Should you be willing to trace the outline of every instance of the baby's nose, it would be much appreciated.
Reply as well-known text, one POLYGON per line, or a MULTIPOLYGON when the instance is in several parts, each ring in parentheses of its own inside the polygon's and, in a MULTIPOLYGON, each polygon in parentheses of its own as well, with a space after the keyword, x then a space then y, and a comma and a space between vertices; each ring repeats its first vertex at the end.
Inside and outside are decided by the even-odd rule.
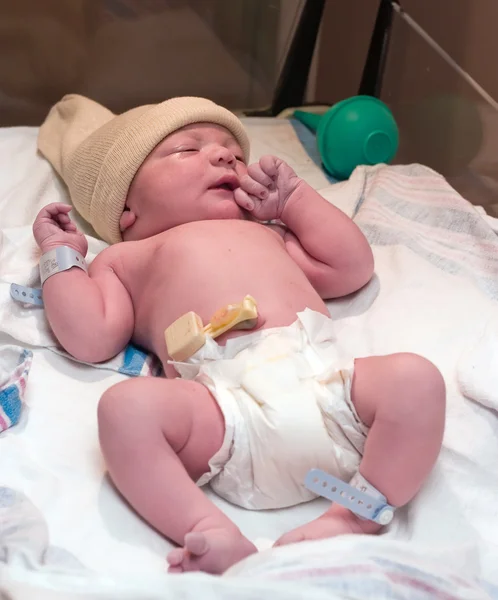
POLYGON ((235 157, 231 151, 221 145, 212 150, 211 159, 214 165, 226 165, 232 167, 234 167, 236 163, 235 157))

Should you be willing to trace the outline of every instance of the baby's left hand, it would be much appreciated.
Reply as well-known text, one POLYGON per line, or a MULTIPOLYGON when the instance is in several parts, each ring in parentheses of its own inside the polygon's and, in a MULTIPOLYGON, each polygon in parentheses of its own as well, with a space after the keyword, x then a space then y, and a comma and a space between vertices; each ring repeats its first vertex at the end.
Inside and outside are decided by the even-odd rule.
POLYGON ((258 163, 254 163, 248 167, 248 174, 242 177, 240 181, 240 187, 235 190, 234 196, 238 205, 249 212, 259 221, 269 221, 281 218, 285 206, 292 193, 296 188, 300 180, 290 166, 282 160, 274 156, 263 156, 258 163))

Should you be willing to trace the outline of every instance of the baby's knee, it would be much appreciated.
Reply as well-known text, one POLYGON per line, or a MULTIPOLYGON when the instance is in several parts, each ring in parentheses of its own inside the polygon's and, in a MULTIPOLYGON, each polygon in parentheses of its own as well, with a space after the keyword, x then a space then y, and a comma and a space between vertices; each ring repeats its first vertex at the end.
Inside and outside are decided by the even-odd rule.
POLYGON ((117 425, 122 425, 122 420, 133 420, 129 413, 133 413, 133 405, 134 397, 130 388, 129 384, 131 380, 127 380, 114 385, 105 391, 100 399, 97 410, 97 415, 99 430, 100 432, 117 431, 117 425))
POLYGON ((393 356, 392 374, 396 382, 396 386, 399 391, 397 403, 402 412, 404 404, 411 416, 417 415, 423 418, 440 416, 444 417, 446 401, 446 393, 444 379, 438 368, 429 360, 419 355, 411 353, 401 353, 393 356))
POLYGON ((404 353, 400 355, 398 367, 404 374, 408 385, 425 396, 436 398, 445 401, 445 385, 443 377, 438 368, 429 360, 419 355, 411 353, 404 353))

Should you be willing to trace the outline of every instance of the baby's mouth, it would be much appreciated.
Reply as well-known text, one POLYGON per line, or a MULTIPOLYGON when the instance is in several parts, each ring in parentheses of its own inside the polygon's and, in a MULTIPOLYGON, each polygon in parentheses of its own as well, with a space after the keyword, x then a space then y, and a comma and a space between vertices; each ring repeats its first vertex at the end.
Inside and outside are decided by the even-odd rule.
POLYGON ((239 181, 236 175, 226 175, 220 178, 208 189, 225 190, 223 191, 233 192, 239 185, 239 181))

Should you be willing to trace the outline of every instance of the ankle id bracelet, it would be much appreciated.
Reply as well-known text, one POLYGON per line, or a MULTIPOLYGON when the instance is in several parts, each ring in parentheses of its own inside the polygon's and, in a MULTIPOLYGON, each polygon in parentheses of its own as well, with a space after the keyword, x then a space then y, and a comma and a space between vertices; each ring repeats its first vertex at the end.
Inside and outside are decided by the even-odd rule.
POLYGON ((305 479, 305 487, 320 496, 324 497, 345 507, 355 514, 364 519, 370 520, 382 525, 390 524, 394 516, 395 508, 387 503, 387 499, 358 472, 354 475, 349 484, 319 469, 313 469, 308 472, 305 479))

